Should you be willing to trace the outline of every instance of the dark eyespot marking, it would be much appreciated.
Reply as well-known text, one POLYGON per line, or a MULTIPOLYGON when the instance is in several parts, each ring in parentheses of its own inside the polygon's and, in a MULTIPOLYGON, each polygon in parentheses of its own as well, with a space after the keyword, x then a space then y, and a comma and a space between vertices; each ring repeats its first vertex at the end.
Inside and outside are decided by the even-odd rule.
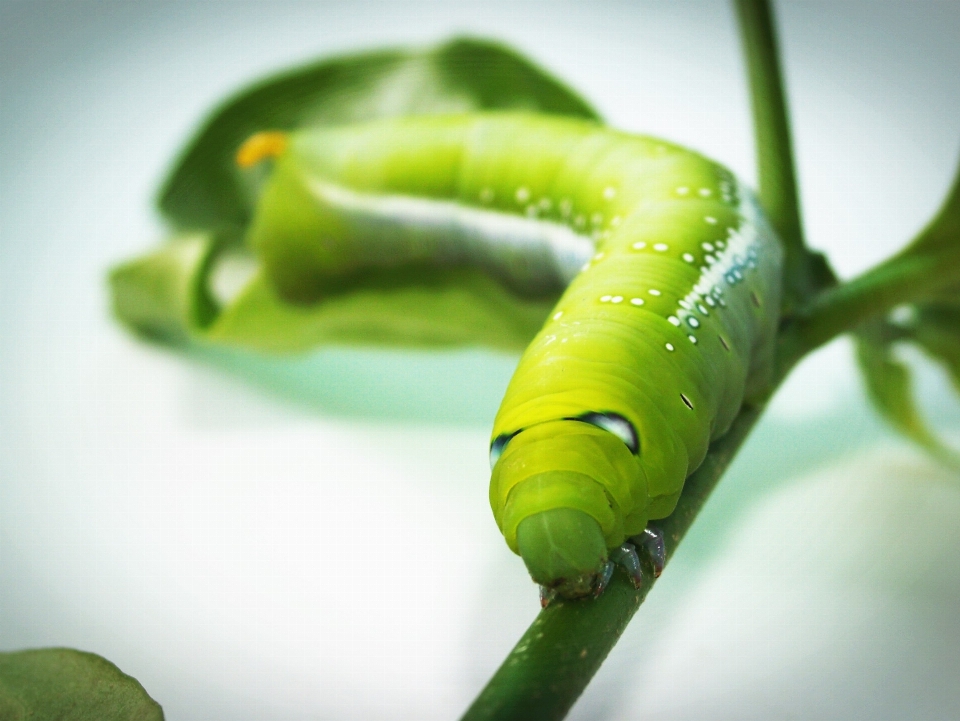
POLYGON ((611 433, 624 442, 631 452, 635 454, 639 453, 640 446, 638 434, 632 423, 621 415, 610 412, 589 412, 579 416, 566 419, 574 420, 591 424, 611 433))
POLYGON ((491 444, 490 449, 490 466, 492 470, 501 456, 508 442, 521 431, 520 430, 509 433, 500 434, 491 444))
POLYGON ((686 395, 681 393, 680 396, 685 405, 690 409, 693 410, 693 406, 692 402, 688 399, 686 395))

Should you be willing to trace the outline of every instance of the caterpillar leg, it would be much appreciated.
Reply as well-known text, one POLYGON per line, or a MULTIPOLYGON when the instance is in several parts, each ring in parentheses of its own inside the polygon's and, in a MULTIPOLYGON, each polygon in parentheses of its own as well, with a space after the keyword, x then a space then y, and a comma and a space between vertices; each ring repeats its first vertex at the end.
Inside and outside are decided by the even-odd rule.
POLYGON ((635 587, 639 589, 643 584, 643 574, 641 566, 641 562, 637 552, 636 546, 630 542, 626 542, 619 547, 610 551, 609 558, 615 563, 623 567, 632 580, 635 587))
POLYGON ((631 543, 637 547, 645 551, 653 567, 654 574, 655 578, 659 577, 663 570, 665 563, 665 550, 663 534, 661 530, 654 526, 647 526, 642 533, 630 539, 631 543))
MULTIPOLYGON (((642 587, 644 580, 641 561, 637 551, 637 547, 631 542, 626 542, 620 546, 609 551, 608 560, 603 566, 597 575, 593 592, 593 597, 599 597, 604 592, 612 577, 616 565, 621 566, 627 572, 637 589, 642 587)), ((539 588, 541 607, 545 608, 558 594, 557 590, 540 584, 539 588)), ((659 574, 656 563, 654 562, 655 573, 659 574)))

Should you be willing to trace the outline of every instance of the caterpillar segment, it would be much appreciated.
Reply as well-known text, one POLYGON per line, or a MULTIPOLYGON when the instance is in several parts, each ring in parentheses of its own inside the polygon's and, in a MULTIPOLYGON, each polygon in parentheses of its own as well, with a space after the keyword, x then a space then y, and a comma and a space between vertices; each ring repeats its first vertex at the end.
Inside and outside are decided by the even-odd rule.
POLYGON ((686 478, 701 464, 710 442, 726 433, 744 400, 762 390, 769 374, 780 302, 781 248, 752 196, 728 170, 700 155, 660 140, 618 132, 587 121, 518 114, 476 114, 401 119, 294 133, 284 141, 261 142, 247 155, 276 154, 248 239, 281 295, 296 302, 315 302, 372 270, 390 269, 399 276, 422 265, 479 268, 518 298, 542 298, 557 302, 521 358, 496 417, 492 434, 490 504, 508 546, 522 557, 544 598, 587 596, 603 586, 616 559, 640 582, 642 574, 635 550, 639 546, 655 568, 662 568, 664 550, 647 524, 672 513, 686 478))

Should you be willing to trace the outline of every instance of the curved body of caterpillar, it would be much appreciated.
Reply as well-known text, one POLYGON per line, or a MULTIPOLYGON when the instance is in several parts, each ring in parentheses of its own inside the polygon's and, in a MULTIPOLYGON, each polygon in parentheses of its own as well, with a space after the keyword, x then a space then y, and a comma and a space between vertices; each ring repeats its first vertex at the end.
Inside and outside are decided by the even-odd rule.
POLYGON ((567 596, 588 594, 605 568, 608 552, 673 510, 686 477, 702 462, 710 441, 724 434, 753 387, 760 388, 770 367, 780 299, 781 249, 750 195, 727 170, 695 153, 655 139, 626 135, 589 122, 509 114, 481 114, 404 119, 296 133, 279 156, 261 198, 249 237, 282 296, 308 302, 373 271, 443 265, 481 267, 519 296, 560 298, 545 325, 524 353, 496 418, 493 434, 490 503, 509 547, 522 555, 536 581, 567 596))

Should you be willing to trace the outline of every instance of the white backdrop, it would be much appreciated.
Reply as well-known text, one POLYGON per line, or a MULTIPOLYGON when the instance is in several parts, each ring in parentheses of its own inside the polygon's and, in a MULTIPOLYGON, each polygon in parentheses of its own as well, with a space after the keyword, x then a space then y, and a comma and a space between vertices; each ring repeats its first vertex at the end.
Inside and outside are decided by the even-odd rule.
MULTIPOLYGON (((149 201, 172 155, 211 103, 250 78, 304 59, 387 44, 424 44, 462 32, 505 39, 580 89, 614 125, 687 143, 754 179, 747 100, 732 16, 725 2, 387 2, 34 2, 2 0, 0 15, 0 650, 62 644, 100 653, 140 680, 173 720, 448 719, 464 709, 539 610, 535 588, 496 530, 486 501, 488 429, 515 359, 474 351, 428 354, 326 349, 309 357, 277 360, 227 353, 182 355, 132 339, 109 318, 104 273, 112 263, 146 249, 162 236, 149 201)), ((581 719, 944 719, 960 717, 960 483, 882 428, 866 405, 845 341, 811 357, 791 378, 622 640, 572 715, 581 719)), ((954 2, 860 2, 781 2, 780 17, 810 240, 847 276, 892 252, 935 211, 960 155, 960 10, 954 2)), ((927 368, 920 386, 928 408, 943 429, 960 427, 960 408, 941 374, 927 368)))

